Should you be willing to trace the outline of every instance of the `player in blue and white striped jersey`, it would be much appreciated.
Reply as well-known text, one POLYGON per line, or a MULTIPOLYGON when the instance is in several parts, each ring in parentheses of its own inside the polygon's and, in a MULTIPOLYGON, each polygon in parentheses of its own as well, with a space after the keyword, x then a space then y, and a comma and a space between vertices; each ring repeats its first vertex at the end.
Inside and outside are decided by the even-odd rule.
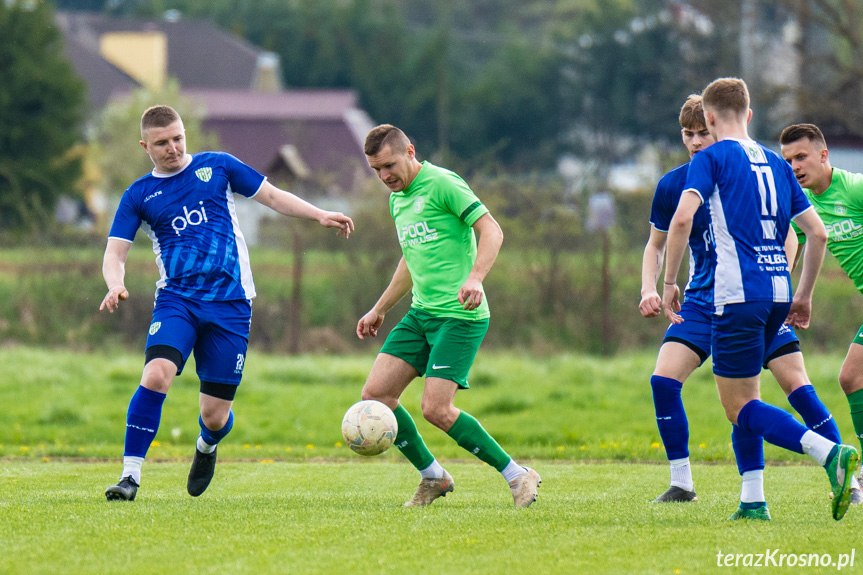
MULTIPOLYGON (((696 497, 688 450, 689 431, 688 420, 682 399, 682 389, 690 374, 710 356, 713 306, 713 267, 715 250, 707 207, 703 204, 695 213, 689 240, 689 276, 679 314, 685 320, 681 323, 671 323, 667 329, 650 380, 658 428, 670 465, 670 487, 652 501, 657 503, 695 501, 696 497)), ((792 405, 808 427, 834 442, 841 443, 841 436, 832 415, 820 400, 807 375, 797 336, 791 327, 783 324, 765 352, 764 366, 770 369, 792 405)), ((689 166, 688 162, 664 175, 658 183, 652 204, 650 219, 651 231, 644 251, 640 311, 645 317, 655 317, 663 312, 656 284, 661 273, 668 229, 684 189, 689 166)), ((731 436, 737 465, 742 478, 740 501, 747 504, 760 503, 760 508, 733 514, 730 519, 750 518, 770 520, 763 484, 764 459, 762 438, 734 425, 731 436)), ((700 95, 689 95, 680 112, 679 120, 683 142, 692 157, 714 143, 705 125, 700 95)), ((855 481, 852 491, 852 502, 863 502, 863 494, 855 481)), ((796 234, 789 233, 790 247, 796 247, 796 234)))
POLYGON ((781 157, 749 138, 747 126, 751 116, 748 91, 743 80, 722 77, 709 85, 701 95, 707 128, 717 142, 692 160, 685 187, 669 230, 665 285, 662 302, 666 316, 674 323, 681 323, 676 278, 690 233, 694 214, 703 203, 707 203, 716 250, 714 269, 714 309, 711 344, 714 360, 714 371, 720 398, 728 419, 742 429, 760 435, 769 442, 792 451, 808 454, 826 468, 834 496, 831 506, 834 519, 842 519, 850 502, 851 477, 859 459, 855 448, 837 444, 798 423, 789 413, 760 401, 759 380, 765 347, 769 346, 783 322, 802 329, 808 326, 815 280, 823 260, 827 232, 781 157), (814 253, 805 252, 799 287, 792 301, 790 275, 785 255, 784 242, 792 219, 805 233, 814 253))
POLYGON ((154 164, 154 170, 131 185, 124 193, 113 222, 103 261, 103 274, 109 290, 99 308, 113 312, 129 294, 124 285, 126 259, 139 226, 151 239, 160 273, 152 321, 149 328, 142 379, 128 406, 123 469, 120 482, 106 490, 107 500, 134 500, 140 483, 141 465, 159 427, 163 402, 175 376, 180 374, 190 354, 194 352, 200 385, 200 431, 186 489, 193 497, 202 494, 213 478, 217 445, 233 427, 232 404, 245 364, 251 318, 251 301, 255 296, 248 251, 237 218, 234 201, 236 194, 251 198, 283 215, 317 221, 323 226, 338 229, 338 234, 347 237, 353 230, 353 221, 341 213, 324 211, 270 184, 265 177, 227 153, 211 152, 186 154, 183 121, 173 108, 155 105, 144 112, 141 122, 142 146, 154 164))

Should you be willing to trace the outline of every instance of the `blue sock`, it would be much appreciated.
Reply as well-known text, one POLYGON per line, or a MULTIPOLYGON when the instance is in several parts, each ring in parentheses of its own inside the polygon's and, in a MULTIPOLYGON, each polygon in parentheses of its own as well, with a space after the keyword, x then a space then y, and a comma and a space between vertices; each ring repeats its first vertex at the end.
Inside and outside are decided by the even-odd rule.
POLYGON ((764 469, 763 437, 743 429, 737 425, 733 425, 731 435, 733 448, 738 468, 740 475, 748 471, 764 469))
POLYGON ((140 385, 131 399, 127 413, 127 418, 124 456, 145 457, 150 446, 157 433, 161 417, 162 408, 166 395, 161 393, 150 390, 140 385))
POLYGON ((669 460, 681 459, 689 457, 688 445, 689 435, 688 422, 682 401, 681 392, 683 384, 679 381, 661 376, 653 375, 650 380, 653 393, 653 397, 658 428, 669 460))
POLYGON ((748 402, 740 411, 737 418, 737 424, 740 428, 760 435, 770 443, 797 453, 804 454, 800 440, 808 429, 801 424, 788 412, 756 399, 748 402))
POLYGON ((806 426, 813 431, 835 443, 842 444, 841 437, 837 424, 831 414, 818 397, 816 391, 812 385, 804 385, 797 389, 788 396, 789 403, 801 416, 806 426))
POLYGON ((199 423, 201 430, 201 436, 205 443, 212 446, 217 444, 231 431, 234 420, 233 410, 230 410, 228 419, 225 425, 221 429, 214 431, 207 428, 204 424, 202 419, 199 415, 199 423))

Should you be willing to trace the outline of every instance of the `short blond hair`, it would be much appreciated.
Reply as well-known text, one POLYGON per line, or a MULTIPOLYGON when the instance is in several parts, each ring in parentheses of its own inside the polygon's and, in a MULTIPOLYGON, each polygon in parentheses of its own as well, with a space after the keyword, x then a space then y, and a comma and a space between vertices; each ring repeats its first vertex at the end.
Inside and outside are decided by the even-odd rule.
POLYGON ((181 119, 179 114, 174 109, 169 106, 163 105, 157 105, 149 108, 143 113, 141 120, 141 130, 142 134, 151 128, 159 128, 166 127, 181 119))
POLYGON ((703 113, 702 98, 699 94, 690 94, 680 110, 679 117, 679 123, 681 128, 694 131, 699 131, 705 129, 706 125, 703 113))
POLYGON ((702 94, 702 106, 722 115, 731 114, 738 116, 746 114, 750 107, 750 97, 746 83, 740 78, 719 78, 709 84, 702 94))

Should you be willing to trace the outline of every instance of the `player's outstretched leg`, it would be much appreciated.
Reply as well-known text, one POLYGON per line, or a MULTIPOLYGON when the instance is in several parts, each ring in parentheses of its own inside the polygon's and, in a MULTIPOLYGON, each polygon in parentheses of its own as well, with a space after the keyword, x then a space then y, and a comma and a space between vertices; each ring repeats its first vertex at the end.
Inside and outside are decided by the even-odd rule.
POLYGON ((518 465, 500 446, 475 418, 462 410, 455 421, 447 432, 461 447, 500 472, 510 487, 515 507, 528 507, 536 500, 538 487, 541 482, 539 474, 533 469, 518 465))
POLYGON ((105 492, 107 501, 133 501, 140 485, 141 469, 145 457, 150 445, 155 437, 160 423, 162 407, 167 394, 156 392, 139 385, 130 402, 127 413, 124 455, 124 465, 120 482, 116 485, 109 487, 105 492))
POLYGON ((406 507, 427 506, 439 497, 443 497, 454 490, 454 481, 450 474, 440 465, 429 451, 417 429, 415 422, 405 408, 400 404, 393 410, 398 426, 398 432, 395 443, 400 451, 421 474, 421 480, 413 497, 403 505, 406 507))
POLYGON ((654 375, 650 378, 658 429, 669 460, 671 477, 669 489, 651 501, 655 503, 674 502, 688 502, 697 500, 689 461, 688 442, 689 438, 688 421, 681 398, 682 382, 658 375, 654 375))
POLYGON ((773 444, 798 453, 806 453, 826 468, 834 498, 831 503, 832 517, 838 521, 844 516, 850 502, 851 477, 859 464, 859 455, 853 447, 845 445, 838 445, 798 423, 789 413, 756 399, 750 401, 742 408, 737 416, 737 423, 740 427, 762 435, 764 439, 773 444))
POLYGON ((203 418, 199 416, 199 423, 201 431, 196 443, 196 449, 187 482, 187 492, 194 497, 200 496, 208 487, 214 475, 217 456, 217 444, 231 431, 234 421, 233 411, 231 409, 226 423, 221 429, 215 431, 208 429, 204 423, 203 418))
MULTIPOLYGON (((791 405, 802 417, 805 425, 813 431, 837 444, 842 444, 841 434, 835 421, 830 412, 819 399, 813 385, 803 385, 795 390, 788 396, 788 400, 791 405)), ((852 477, 850 491, 850 504, 854 505, 863 503, 863 492, 856 477, 852 477)))

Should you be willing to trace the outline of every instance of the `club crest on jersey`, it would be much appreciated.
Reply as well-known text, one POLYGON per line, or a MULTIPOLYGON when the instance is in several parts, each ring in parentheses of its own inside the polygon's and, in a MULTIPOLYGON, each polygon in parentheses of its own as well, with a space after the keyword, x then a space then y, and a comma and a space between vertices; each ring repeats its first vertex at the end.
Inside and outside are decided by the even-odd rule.
POLYGON ((834 207, 834 210, 837 215, 845 215, 847 214, 847 210, 844 205, 840 203, 836 203, 834 207))
POLYGON ((161 326, 161 322, 153 322, 150 326, 149 330, 149 334, 151 335, 155 335, 159 330, 161 326))
POLYGON ((748 145, 744 145, 744 148, 752 161, 758 161, 760 158, 760 151, 757 147, 748 145))
POLYGON ((196 176, 203 182, 209 182, 212 176, 212 168, 210 167, 199 168, 199 169, 195 171, 196 176))
POLYGON ((423 197, 420 196, 415 199, 413 206, 415 213, 420 214, 423 210, 425 205, 425 201, 423 197))

